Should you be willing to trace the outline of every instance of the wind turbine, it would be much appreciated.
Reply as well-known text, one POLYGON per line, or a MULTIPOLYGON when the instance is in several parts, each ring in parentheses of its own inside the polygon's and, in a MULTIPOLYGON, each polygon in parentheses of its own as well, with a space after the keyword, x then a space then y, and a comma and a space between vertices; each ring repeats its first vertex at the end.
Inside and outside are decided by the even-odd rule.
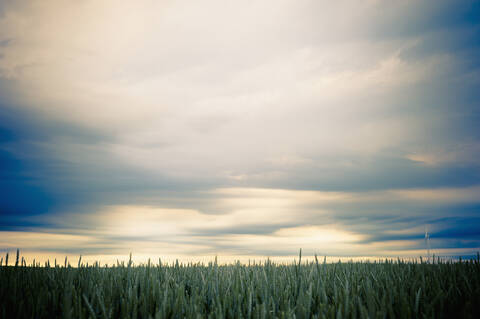
POLYGON ((430 261, 430 237, 428 232, 428 228, 429 227, 425 226, 425 240, 427 252, 427 259, 429 263, 430 261))

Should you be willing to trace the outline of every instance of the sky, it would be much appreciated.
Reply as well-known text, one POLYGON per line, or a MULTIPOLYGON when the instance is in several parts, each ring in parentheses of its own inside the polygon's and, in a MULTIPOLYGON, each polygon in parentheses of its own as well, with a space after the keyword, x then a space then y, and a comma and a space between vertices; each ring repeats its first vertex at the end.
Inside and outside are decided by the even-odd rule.
POLYGON ((112 1, 2 0, 0 6, 0 251, 5 253, 19 248, 29 258, 76 256, 109 262, 132 253, 138 258, 204 260, 217 256, 225 261, 269 258, 290 259, 302 248, 304 254, 347 258, 426 257, 428 245, 437 256, 468 256, 480 251, 480 1, 326 1, 300 0, 112 1))

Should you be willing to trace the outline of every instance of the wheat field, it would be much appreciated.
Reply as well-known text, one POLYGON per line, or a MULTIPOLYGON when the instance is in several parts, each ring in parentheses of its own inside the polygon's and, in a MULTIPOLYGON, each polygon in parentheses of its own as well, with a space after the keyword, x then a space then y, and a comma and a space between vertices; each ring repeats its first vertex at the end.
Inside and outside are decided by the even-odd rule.
POLYGON ((66 261, 61 264, 29 265, 17 255, 15 265, 5 266, 3 260, 0 269, 0 318, 7 318, 480 318, 480 259, 448 261, 436 259, 432 262, 418 261, 386 260, 379 262, 350 262, 326 263, 315 258, 315 262, 294 261, 290 264, 277 264, 268 260, 261 263, 220 265, 216 263, 164 264, 160 261, 137 265, 132 262, 122 263, 109 267, 83 264, 80 258, 74 268, 66 261))

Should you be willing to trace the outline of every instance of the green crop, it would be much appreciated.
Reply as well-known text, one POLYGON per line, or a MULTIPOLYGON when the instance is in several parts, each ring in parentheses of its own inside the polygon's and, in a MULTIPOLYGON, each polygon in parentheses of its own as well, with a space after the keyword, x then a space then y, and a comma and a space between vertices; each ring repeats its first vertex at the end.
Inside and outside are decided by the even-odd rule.
POLYGON ((400 260, 387 260, 380 262, 353 262, 328 264, 324 262, 297 262, 287 265, 267 261, 260 264, 242 264, 218 265, 215 261, 206 265, 198 263, 164 265, 160 262, 134 266, 131 261, 127 264, 120 263, 112 267, 101 267, 98 263, 88 266, 79 261, 78 268, 73 268, 65 261, 64 265, 28 265, 17 257, 15 266, 0 266, 0 318, 256 318, 480 318, 480 258, 464 261, 407 262, 400 260))

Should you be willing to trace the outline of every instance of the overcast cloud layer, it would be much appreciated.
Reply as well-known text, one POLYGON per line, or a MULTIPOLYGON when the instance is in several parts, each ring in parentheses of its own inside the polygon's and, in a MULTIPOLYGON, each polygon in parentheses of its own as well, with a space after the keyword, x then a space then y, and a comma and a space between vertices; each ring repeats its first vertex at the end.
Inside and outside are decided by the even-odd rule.
POLYGON ((18 247, 35 254, 123 255, 131 251, 146 255, 191 256, 291 256, 302 246, 306 251, 335 256, 416 256, 425 254, 425 229, 430 232, 432 249, 442 255, 468 255, 480 250, 480 6, 477 1, 201 1, 1 1, 0 11, 0 248, 7 251, 18 247))

